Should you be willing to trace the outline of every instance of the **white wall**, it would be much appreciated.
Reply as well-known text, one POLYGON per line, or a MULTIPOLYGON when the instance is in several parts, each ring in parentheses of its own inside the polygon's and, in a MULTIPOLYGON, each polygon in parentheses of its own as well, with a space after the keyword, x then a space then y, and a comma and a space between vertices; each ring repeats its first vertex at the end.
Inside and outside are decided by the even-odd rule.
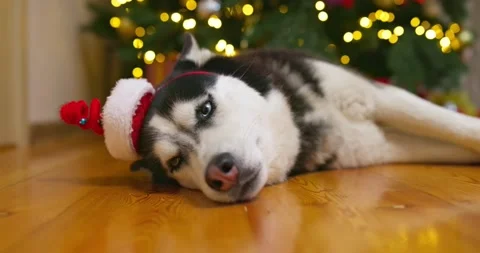
POLYGON ((88 95, 88 87, 86 83, 85 65, 82 57, 79 30, 79 25, 88 19, 88 13, 85 6, 87 0, 72 0, 68 1, 62 0, 28 0, 28 86, 28 99, 29 121, 33 124, 46 123, 58 121, 58 109, 65 102, 72 100, 86 99, 88 95))

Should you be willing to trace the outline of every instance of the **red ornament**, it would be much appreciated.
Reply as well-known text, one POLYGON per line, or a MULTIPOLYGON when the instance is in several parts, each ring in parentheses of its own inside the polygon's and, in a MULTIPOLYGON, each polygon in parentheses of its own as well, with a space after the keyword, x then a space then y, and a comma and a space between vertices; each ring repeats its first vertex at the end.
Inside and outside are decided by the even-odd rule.
POLYGON ((386 85, 390 85, 391 83, 390 84, 390 79, 381 77, 380 78, 376 78, 375 81, 379 82, 386 85))
POLYGON ((349 9, 354 7, 355 4, 355 0, 343 0, 342 6, 345 8, 349 9))

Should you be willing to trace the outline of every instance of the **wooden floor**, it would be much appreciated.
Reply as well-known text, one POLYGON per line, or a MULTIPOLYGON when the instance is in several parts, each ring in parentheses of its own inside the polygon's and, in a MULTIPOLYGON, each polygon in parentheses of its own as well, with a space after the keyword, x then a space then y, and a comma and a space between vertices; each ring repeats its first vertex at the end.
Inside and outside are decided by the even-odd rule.
POLYGON ((211 202, 200 193, 183 189, 160 187, 154 190, 145 171, 134 174, 129 171, 127 163, 115 161, 106 154, 101 138, 78 135, 43 141, 28 151, 0 150, 0 252, 224 252, 452 252, 480 252, 480 168, 442 166, 388 166, 357 170, 322 172, 293 178, 286 183, 264 189, 258 198, 252 202, 233 205, 222 205, 211 202))

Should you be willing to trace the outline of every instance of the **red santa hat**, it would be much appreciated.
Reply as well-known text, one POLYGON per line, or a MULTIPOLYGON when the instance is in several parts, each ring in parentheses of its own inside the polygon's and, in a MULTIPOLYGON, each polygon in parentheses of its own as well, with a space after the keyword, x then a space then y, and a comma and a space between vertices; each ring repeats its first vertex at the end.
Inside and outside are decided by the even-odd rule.
MULTIPOLYGON (((101 102, 97 99, 92 100, 89 107, 85 101, 75 101, 64 104, 60 110, 60 117, 65 123, 78 126, 85 130, 90 130, 97 134, 104 136, 106 146, 108 151, 114 158, 122 160, 131 161, 138 159, 138 145, 140 133, 143 123, 156 91, 152 85, 145 79, 121 79, 116 84, 102 109, 101 102)), ((169 83, 182 77, 199 74, 212 74, 208 72, 196 71, 191 71, 178 76, 170 80, 169 83)), ((165 84, 160 87, 167 86, 165 84)))

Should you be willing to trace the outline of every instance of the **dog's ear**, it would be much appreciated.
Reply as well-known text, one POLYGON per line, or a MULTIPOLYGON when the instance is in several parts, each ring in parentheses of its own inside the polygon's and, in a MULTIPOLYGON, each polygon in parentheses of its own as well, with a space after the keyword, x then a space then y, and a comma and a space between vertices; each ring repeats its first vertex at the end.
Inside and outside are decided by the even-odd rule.
POLYGON ((180 59, 186 59, 194 61, 196 59, 190 59, 188 58, 193 58, 195 54, 197 54, 202 50, 199 45, 194 35, 188 32, 185 32, 183 36, 183 45, 182 49, 180 53, 180 59))
POLYGON ((177 75, 185 72, 194 70, 198 68, 211 58, 215 56, 215 54, 209 50, 201 47, 200 46, 193 34, 186 32, 183 37, 183 46, 178 58, 178 60, 174 67, 170 77, 173 77, 177 75))

